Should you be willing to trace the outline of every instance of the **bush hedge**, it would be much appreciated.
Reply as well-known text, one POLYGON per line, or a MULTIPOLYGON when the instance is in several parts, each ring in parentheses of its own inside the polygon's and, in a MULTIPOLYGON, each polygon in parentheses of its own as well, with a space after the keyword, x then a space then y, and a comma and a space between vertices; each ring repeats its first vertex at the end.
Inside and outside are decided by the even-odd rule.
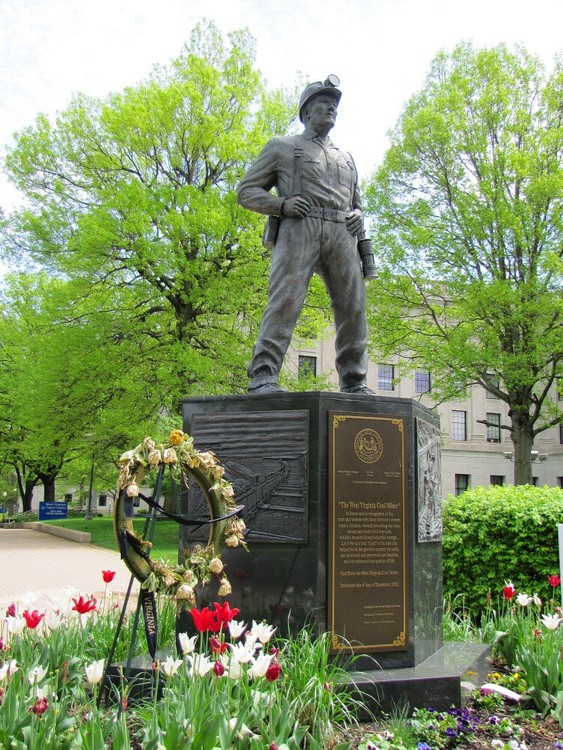
POLYGON ((446 597, 468 607, 475 613, 482 611, 491 599, 496 602, 507 580, 511 581, 519 592, 536 593, 543 599, 553 597, 553 590, 547 579, 548 575, 559 573, 558 536, 557 525, 563 523, 563 490, 556 487, 514 486, 473 487, 457 497, 449 496, 443 504, 443 525, 444 593, 446 597))

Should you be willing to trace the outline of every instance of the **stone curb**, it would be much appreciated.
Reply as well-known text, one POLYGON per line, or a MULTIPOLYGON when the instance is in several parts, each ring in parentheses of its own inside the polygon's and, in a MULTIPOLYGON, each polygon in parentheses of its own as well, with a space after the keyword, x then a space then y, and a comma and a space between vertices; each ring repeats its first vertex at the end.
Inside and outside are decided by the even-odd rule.
POLYGON ((21 524, 21 527, 38 531, 67 539, 67 540, 79 543, 91 544, 91 534, 88 532, 83 532, 63 527, 55 526, 39 522, 28 522, 21 524))

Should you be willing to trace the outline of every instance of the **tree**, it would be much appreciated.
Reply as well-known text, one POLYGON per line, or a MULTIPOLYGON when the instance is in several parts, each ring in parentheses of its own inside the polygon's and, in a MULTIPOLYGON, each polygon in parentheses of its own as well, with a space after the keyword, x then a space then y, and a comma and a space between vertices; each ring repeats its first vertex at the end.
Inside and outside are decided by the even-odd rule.
POLYGON ((78 95, 53 125, 43 116, 16 137, 16 144, 6 159, 7 173, 29 200, 29 206, 10 217, 6 245, 46 267, 71 277, 88 279, 91 284, 117 290, 136 322, 136 337, 152 339, 164 407, 177 411, 183 396, 241 390, 266 291, 268 257, 260 244, 260 218, 237 206, 234 190, 246 166, 270 135, 287 131, 293 115, 292 96, 279 91, 269 93, 254 66, 254 39, 246 32, 234 32, 226 44, 213 24, 198 25, 182 54, 168 67, 156 67, 148 80, 102 101, 78 95))
POLYGON ((372 335, 371 352, 376 356, 400 353, 406 366, 432 369, 434 397, 444 400, 459 396, 470 384, 479 384, 507 403, 510 422, 501 426, 510 433, 514 447, 514 482, 531 483, 531 452, 536 434, 562 421, 563 413, 551 395, 558 378, 563 377, 562 302, 561 294, 563 238, 563 68, 560 60, 548 77, 539 62, 520 48, 510 52, 505 46, 480 51, 464 43, 450 54, 440 53, 434 61, 423 89, 411 98, 391 136, 391 145, 367 190, 367 203, 373 218, 373 235, 381 269, 380 282, 371 285, 369 304, 372 335))
POLYGON ((45 500, 55 500, 55 479, 71 469, 73 463, 92 465, 93 460, 106 464, 116 460, 121 446, 138 440, 138 434, 154 424, 160 404, 159 391, 147 362, 151 356, 144 357, 142 343, 120 327, 114 316, 114 308, 120 301, 100 288, 93 292, 76 283, 39 273, 13 275, 6 278, 0 301, 1 378, 0 395, 2 409, 0 417, 0 473, 15 475, 24 510, 30 510, 34 486, 43 482, 45 500))

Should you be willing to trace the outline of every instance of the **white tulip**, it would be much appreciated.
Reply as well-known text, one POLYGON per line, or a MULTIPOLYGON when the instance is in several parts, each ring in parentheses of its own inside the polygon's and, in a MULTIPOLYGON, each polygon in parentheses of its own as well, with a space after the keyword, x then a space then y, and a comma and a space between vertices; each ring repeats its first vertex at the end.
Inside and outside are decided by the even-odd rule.
POLYGON ((237 639, 242 635, 246 628, 246 624, 236 620, 232 620, 228 625, 229 631, 232 638, 237 639))
POLYGON ((257 623, 253 620, 251 631, 254 636, 263 644, 267 643, 271 638, 276 629, 276 628, 271 626, 266 623, 257 623))
POLYGON ((16 660, 12 660, 9 662, 4 662, 0 667, 0 682, 6 678, 14 674, 18 669, 16 660))
POLYGON ((23 631, 26 625, 26 620, 22 617, 17 617, 7 616, 6 621, 9 633, 13 635, 20 635, 23 631))
POLYGON ((37 684, 43 680, 47 673, 47 668, 40 666, 35 666, 28 674, 28 679, 31 685, 37 684))
POLYGON ((63 620, 61 613, 49 612, 45 619, 45 624, 49 631, 53 631, 58 629, 62 626, 63 620))
POLYGON ((251 666, 248 672, 248 676, 251 678, 264 677, 270 665, 272 659, 272 655, 268 654, 260 653, 257 657, 253 658, 251 666))
POLYGON ((563 619, 557 615, 553 614, 545 614, 541 616, 541 618, 543 623, 547 629, 552 630, 556 630, 563 619))
POLYGON ((228 644, 232 652, 233 659, 242 664, 250 662, 253 656, 254 652, 254 642, 250 649, 246 643, 237 643, 235 644, 228 644))
POLYGON ((23 609, 32 609, 36 603, 38 599, 38 594, 32 591, 28 591, 23 594, 21 598, 21 605, 23 609))
POLYGON ((163 672, 169 677, 174 676, 178 671, 183 662, 181 659, 174 659, 172 656, 168 656, 166 660, 160 665, 163 672))
POLYGON ((97 684, 102 680, 104 671, 105 662, 104 658, 99 660, 95 661, 85 667, 86 675, 89 683, 93 685, 97 684))
POLYGON ((182 654, 185 655, 192 653, 195 649, 195 644, 197 639, 197 635, 189 637, 187 633, 178 633, 178 640, 182 654))
POLYGON ((190 672, 191 676, 204 677, 209 671, 213 670, 214 662, 209 660, 207 656, 203 654, 191 654, 187 656, 187 658, 190 664, 190 672))

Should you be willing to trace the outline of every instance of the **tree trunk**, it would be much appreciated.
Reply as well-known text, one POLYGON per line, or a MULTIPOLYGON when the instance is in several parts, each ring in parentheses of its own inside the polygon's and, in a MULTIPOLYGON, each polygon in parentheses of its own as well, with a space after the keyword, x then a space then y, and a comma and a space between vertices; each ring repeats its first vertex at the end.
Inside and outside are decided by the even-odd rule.
POLYGON ((36 481, 32 480, 26 480, 24 493, 22 495, 22 508, 23 512, 30 511, 32 508, 33 492, 36 485, 36 481))
POLYGON ((530 421, 529 415, 526 413, 512 416, 512 429, 514 472, 514 485, 532 484, 532 453, 534 438, 532 425, 530 421))
POLYGON ((48 477, 43 479, 44 495, 44 501, 49 502, 53 502, 55 499, 55 477, 48 477))

